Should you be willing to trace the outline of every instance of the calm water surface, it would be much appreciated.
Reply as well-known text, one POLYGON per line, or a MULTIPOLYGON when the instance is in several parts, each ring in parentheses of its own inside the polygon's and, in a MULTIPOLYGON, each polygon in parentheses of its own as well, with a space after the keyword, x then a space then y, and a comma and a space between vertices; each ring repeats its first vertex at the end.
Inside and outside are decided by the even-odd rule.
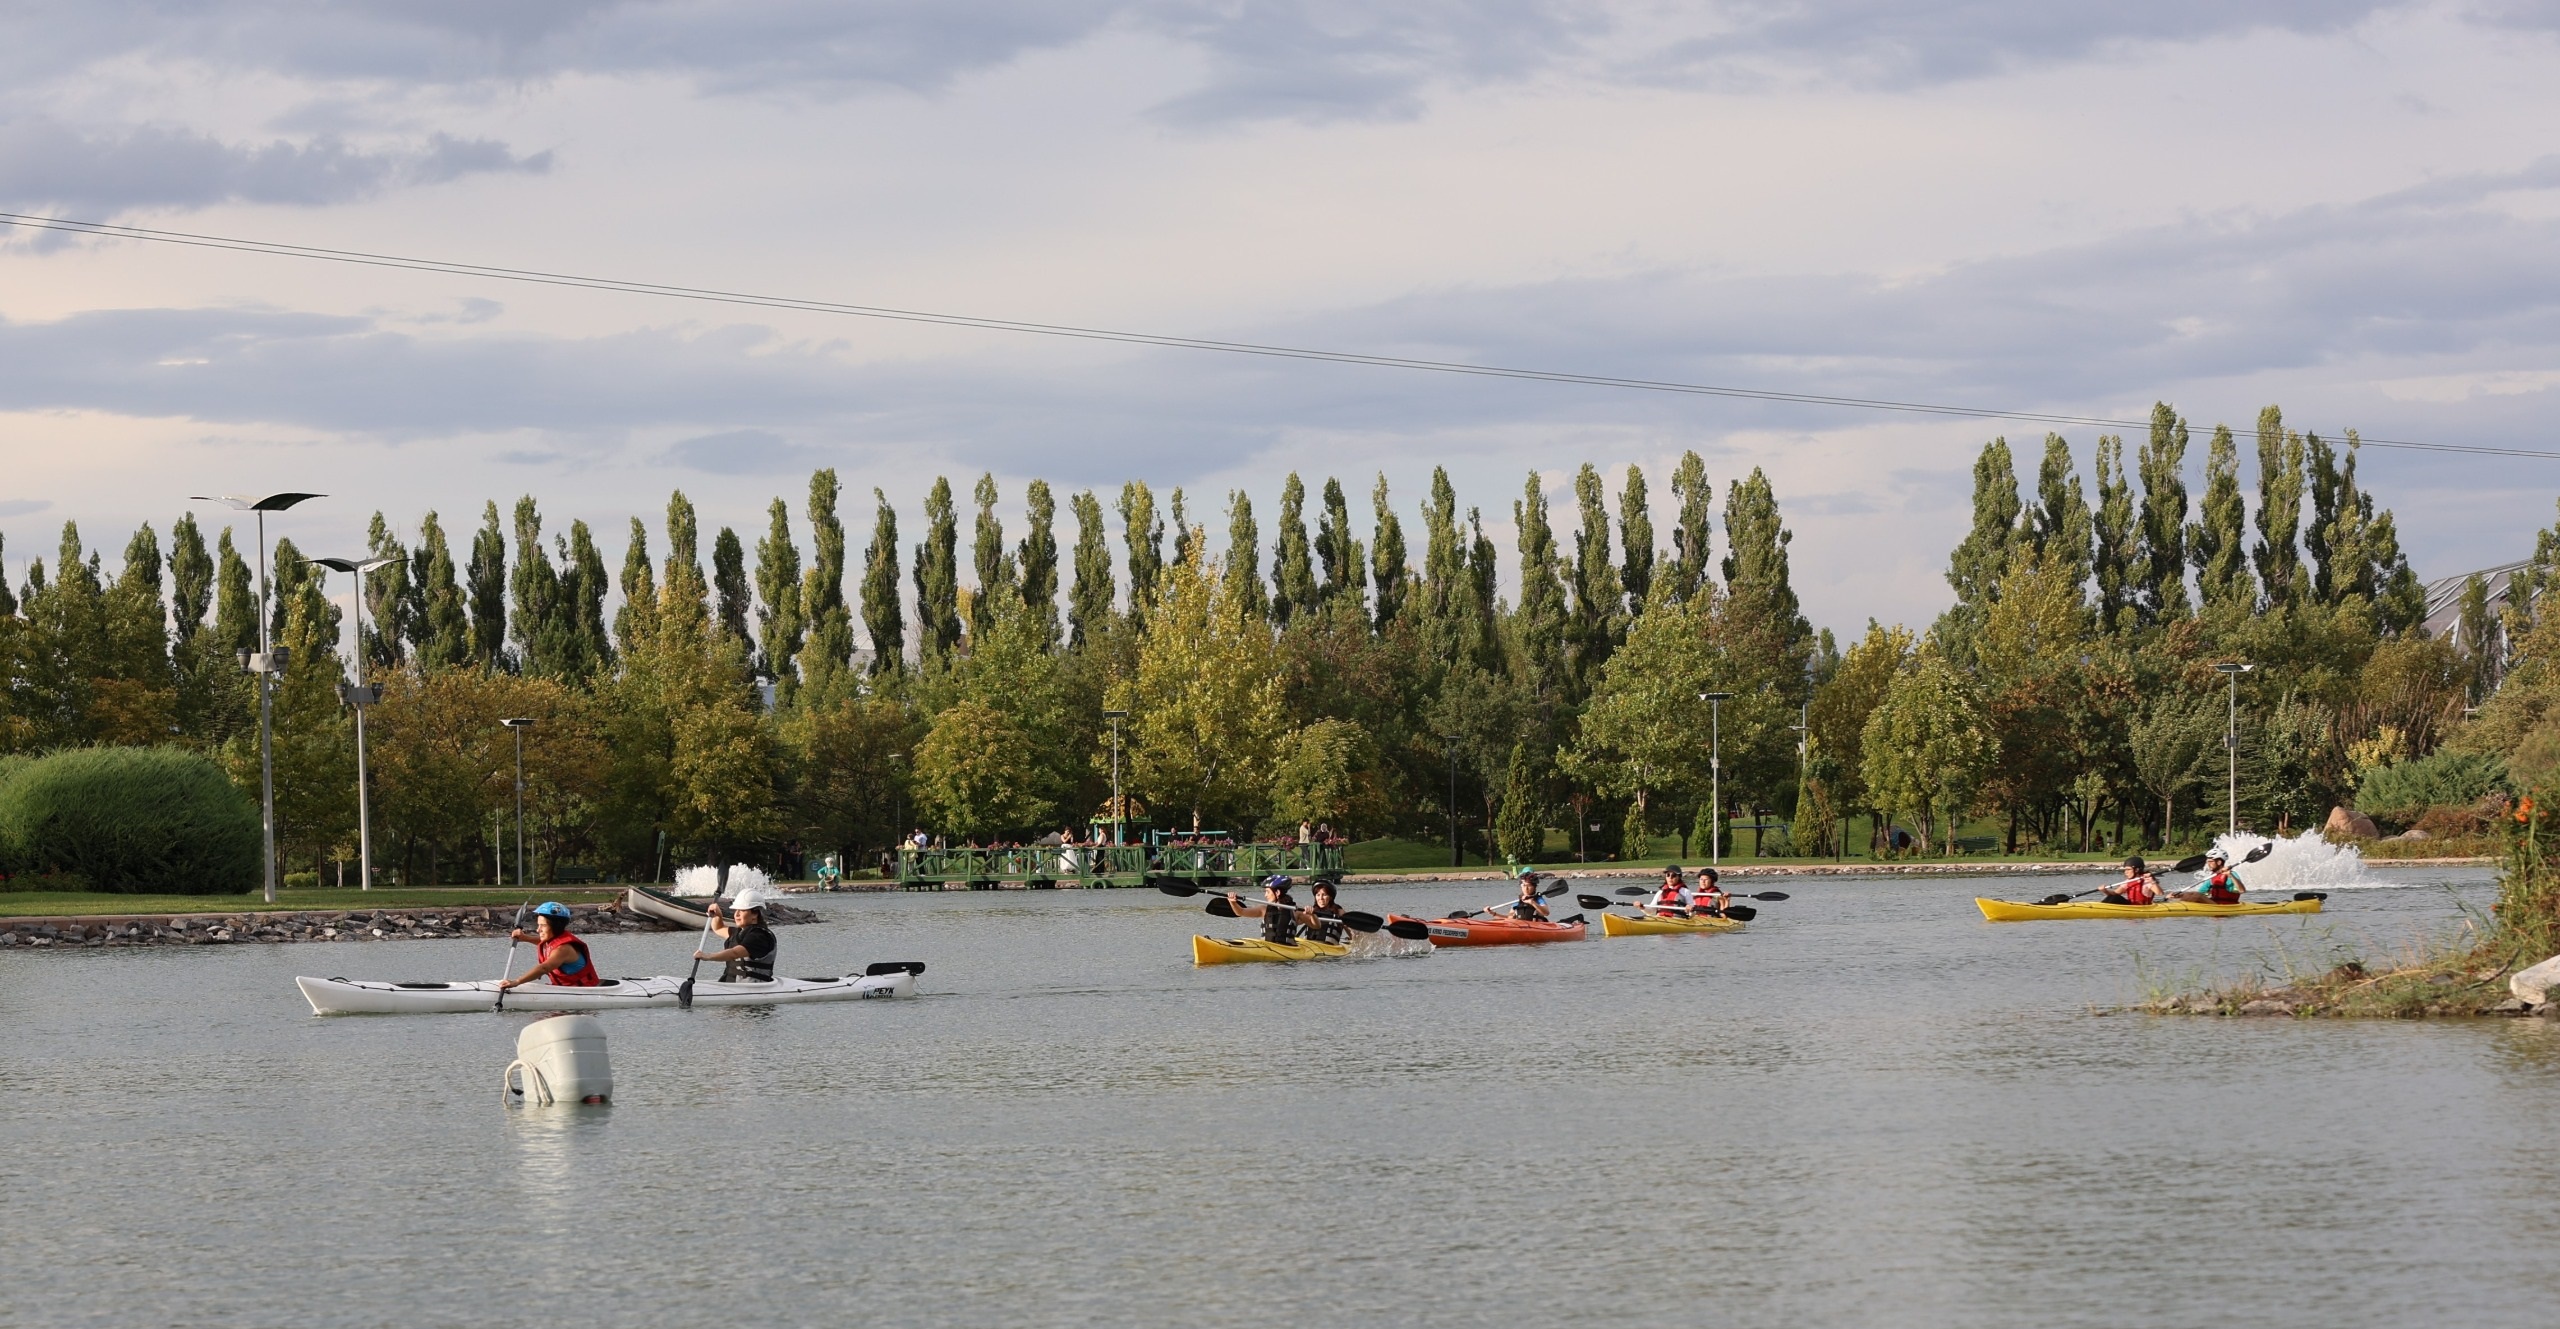
MULTIPOLYGON (((828 923, 783 930, 784 970, 819 975, 880 958, 928 961, 921 1000, 769 1009, 630 1012, 607 1018, 619 1098, 610 1109, 505 1110, 496 1087, 524 1015, 312 1018, 291 976, 488 977, 497 949, 458 941, 0 955, 0 1113, 10 1324, 479 1325, 528 1317, 590 1325, 1577 1324, 1642 1325, 2547 1325, 2560 1290, 2560 1032, 2547 1022, 2337 1023, 2093 1017, 2159 978, 2383 952, 2450 925, 2489 894, 2482 873, 2435 871, 2336 896, 2315 919, 1986 925, 1968 898, 2072 888, 2054 880, 1798 883, 1748 931, 1304 966, 1192 969, 1184 939, 1211 921, 1192 903, 1143 892, 827 897, 828 923)), ((691 939, 670 934, 599 941, 608 973, 678 971, 691 939)), ((1500 893, 1455 885, 1353 889, 1352 907, 1441 911, 1500 893)))

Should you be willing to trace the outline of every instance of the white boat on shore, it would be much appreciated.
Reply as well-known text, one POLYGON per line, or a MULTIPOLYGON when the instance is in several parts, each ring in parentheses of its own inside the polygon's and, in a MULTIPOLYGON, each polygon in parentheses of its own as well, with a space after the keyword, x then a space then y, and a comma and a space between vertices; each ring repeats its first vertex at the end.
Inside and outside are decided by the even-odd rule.
MULTIPOLYGON (((317 1015, 487 1012, 499 1006, 495 980, 452 982, 396 982, 302 976, 295 981, 317 1015)), ((836 978, 779 978, 765 982, 699 980, 693 984, 692 1005, 741 1006, 889 998, 911 995, 923 962, 887 962, 870 965, 865 972, 836 978)), ((597 1012, 678 1005, 683 978, 664 976, 611 978, 593 986, 560 986, 537 982, 506 991, 505 1010, 597 1012)))

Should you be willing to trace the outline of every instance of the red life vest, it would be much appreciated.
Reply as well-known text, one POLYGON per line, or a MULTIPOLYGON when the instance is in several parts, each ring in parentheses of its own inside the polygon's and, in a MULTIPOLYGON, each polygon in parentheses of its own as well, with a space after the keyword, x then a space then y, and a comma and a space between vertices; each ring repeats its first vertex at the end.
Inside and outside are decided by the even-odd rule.
POLYGON ((548 980, 551 984, 565 986, 596 986, 601 984, 587 945, 573 934, 561 933, 548 941, 538 944, 537 962, 547 963, 557 948, 567 946, 575 951, 577 958, 548 973, 548 980))
POLYGON ((2156 901, 2157 895, 2151 875, 2143 874, 2123 882, 2116 891, 2129 905, 2147 905, 2156 901))
POLYGON ((2206 893, 2211 901, 2217 903, 2238 903, 2241 898, 2241 893, 2229 871, 2225 870, 2210 875, 2205 884, 2206 893))
POLYGON ((1690 907, 1685 888, 1667 884, 1659 888, 1650 903, 1653 908, 1660 910, 1681 910, 1690 907))

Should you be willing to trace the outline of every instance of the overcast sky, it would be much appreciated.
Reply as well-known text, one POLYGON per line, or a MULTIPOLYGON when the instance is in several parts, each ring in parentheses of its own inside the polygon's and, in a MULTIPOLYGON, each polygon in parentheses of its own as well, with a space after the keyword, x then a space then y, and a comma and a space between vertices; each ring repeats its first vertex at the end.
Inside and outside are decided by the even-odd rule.
MULTIPOLYGON (((2279 402, 2297 426, 2387 438, 2560 449, 2560 4, 2225 0, 1604 4, 1142 0, 164 2, 63 0, 0 10, 0 208, 213 234, 972 315, 1637 377, 2137 418, 2165 398, 2205 429, 2279 402)), ((429 507, 467 527, 485 500, 535 494, 554 530, 585 517, 618 564, 624 523, 680 488, 752 542, 776 493, 800 505, 811 466, 838 468, 858 557, 876 484, 899 506, 910 545, 930 477, 995 471, 1012 510, 1023 485, 1185 487, 1222 548, 1225 493, 1248 490, 1269 535, 1284 474, 1341 475, 1359 507, 1382 469, 1409 526, 1438 464, 1510 549, 1510 504, 1533 469, 1568 510, 1575 467, 1644 465, 1664 508, 1670 463, 1695 448, 1718 485, 1765 466, 1793 531, 1796 582, 1817 625, 1933 617, 1981 443, 2003 431, 2032 458, 2043 429, 1106 345, 15 232, 0 239, 0 524, 13 583, 69 517, 111 553, 140 520, 166 528, 194 492, 327 490, 277 527, 315 554, 353 551, 377 507, 408 533, 429 507)), ((2560 463, 2368 451, 2362 465, 2426 578, 2521 558, 2553 515, 2560 463)), ((2085 467, 2098 430, 2066 429, 2085 467)))

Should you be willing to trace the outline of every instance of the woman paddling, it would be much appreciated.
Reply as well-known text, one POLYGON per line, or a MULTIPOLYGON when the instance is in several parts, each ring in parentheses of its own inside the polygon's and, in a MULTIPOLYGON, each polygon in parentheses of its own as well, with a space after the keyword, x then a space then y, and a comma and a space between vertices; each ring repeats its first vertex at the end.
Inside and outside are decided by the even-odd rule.
POLYGON ((1666 917, 1688 917, 1692 910, 1692 899, 1677 864, 1665 868, 1663 881, 1655 893, 1647 899, 1646 908, 1655 915, 1666 917))
POLYGON ((2125 878, 2102 896, 2102 903, 2144 906, 2158 903, 2161 897, 2160 885, 2155 874, 2148 871, 2144 860, 2138 855, 2129 857, 2122 863, 2125 878))
POLYGON ((1265 882, 1264 901, 1249 904, 1233 892, 1227 893, 1226 898, 1234 914, 1240 918, 1260 917, 1263 921, 1262 934, 1265 941, 1275 945, 1295 945, 1301 937, 1298 916, 1302 909, 1290 896, 1292 880, 1284 875, 1274 875, 1265 882))
POLYGON ((2208 852, 2205 867, 2205 880, 2200 888, 2176 893, 2172 898, 2183 901, 2220 904, 2238 904, 2245 888, 2228 866, 2225 853, 2218 848, 2208 852))
POLYGON ((511 933, 512 941, 536 945, 536 964, 522 974, 500 982, 500 990, 515 988, 547 976, 549 984, 561 986, 596 986, 601 982, 586 942, 569 931, 570 909, 557 901, 546 901, 534 909, 536 931, 529 935, 519 928, 511 933))
POLYGON ((1730 896, 1720 888, 1720 874, 1714 867, 1702 867, 1698 874, 1698 884, 1692 896, 1693 909, 1698 912, 1722 917, 1730 896))
POLYGON ((1343 912, 1337 901, 1336 888, 1331 882, 1319 880, 1312 888, 1312 903, 1307 910, 1304 922, 1305 932, 1311 939, 1337 945, 1347 943, 1346 929, 1342 922, 1343 912))
POLYGON ((693 959, 725 962, 721 982, 750 981, 771 982, 779 943, 765 923, 762 897, 749 890, 742 891, 724 916, 722 905, 716 899, 707 908, 712 930, 730 944, 713 952, 695 951, 693 959))
POLYGON ((1518 882, 1518 898, 1507 907, 1514 919, 1520 921, 1549 921, 1549 913, 1538 893, 1537 874, 1531 869, 1521 869, 1518 882))

